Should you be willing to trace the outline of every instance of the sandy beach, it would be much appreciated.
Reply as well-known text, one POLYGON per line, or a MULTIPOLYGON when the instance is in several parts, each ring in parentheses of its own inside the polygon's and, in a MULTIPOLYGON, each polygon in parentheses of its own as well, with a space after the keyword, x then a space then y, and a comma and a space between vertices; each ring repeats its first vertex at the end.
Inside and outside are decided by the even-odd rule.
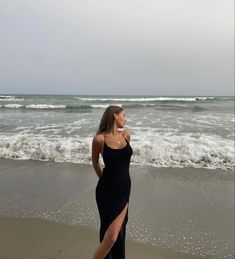
MULTIPOLYGON (((129 211, 129 220, 127 226, 126 255, 128 259, 169 258, 179 259, 194 258, 232 258, 234 236, 233 211, 233 171, 199 169, 191 168, 176 169, 131 166, 132 190, 129 211)), ((0 167, 0 258, 8 259, 21 258, 68 258, 87 259, 91 257, 98 244, 99 219, 94 194, 98 178, 90 165, 80 164, 11 160, 1 159, 0 167)))
POLYGON ((57 0, 44 1, 1 1, 0 8, 1 33, 0 78, 0 259, 91 259, 103 238, 104 231, 120 214, 125 201, 128 205, 125 232, 121 231, 110 257, 117 257, 125 241, 125 259, 235 259, 235 102, 234 79, 234 1, 75 1, 57 0), (99 178, 93 167, 98 161, 104 178, 99 178))
MULTIPOLYGON (((0 236, 1 252, 0 258, 9 259, 17 258, 32 259, 50 259, 54 258, 73 259, 91 259, 94 250, 98 244, 97 232, 83 227, 64 225, 66 224, 51 222, 45 220, 28 218, 10 218, 0 217, 0 226, 1 232, 0 236)), ((198 259, 204 257, 193 256, 167 249, 163 249, 148 245, 126 240, 126 257, 129 259, 168 259, 172 258, 179 259, 198 259)))

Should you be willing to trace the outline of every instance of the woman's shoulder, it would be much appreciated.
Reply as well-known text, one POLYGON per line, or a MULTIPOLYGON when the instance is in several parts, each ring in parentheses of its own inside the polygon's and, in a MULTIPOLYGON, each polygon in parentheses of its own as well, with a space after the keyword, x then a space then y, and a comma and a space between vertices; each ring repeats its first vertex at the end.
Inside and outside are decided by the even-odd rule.
POLYGON ((125 129, 122 133, 125 138, 127 138, 127 139, 130 143, 130 139, 131 135, 129 130, 125 129))
POLYGON ((95 135, 94 134, 93 140, 94 142, 99 143, 103 141, 104 139, 104 133, 99 133, 95 135))

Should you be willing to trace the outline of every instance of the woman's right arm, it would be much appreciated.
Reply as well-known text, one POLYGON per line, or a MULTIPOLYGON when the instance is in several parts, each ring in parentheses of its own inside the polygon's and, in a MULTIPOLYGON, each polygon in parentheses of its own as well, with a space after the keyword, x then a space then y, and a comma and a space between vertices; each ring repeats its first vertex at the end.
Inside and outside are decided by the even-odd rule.
POLYGON ((92 146, 92 164, 95 171, 98 177, 100 178, 102 174, 102 171, 99 164, 99 154, 101 150, 101 140, 98 135, 96 135, 93 137, 92 146))

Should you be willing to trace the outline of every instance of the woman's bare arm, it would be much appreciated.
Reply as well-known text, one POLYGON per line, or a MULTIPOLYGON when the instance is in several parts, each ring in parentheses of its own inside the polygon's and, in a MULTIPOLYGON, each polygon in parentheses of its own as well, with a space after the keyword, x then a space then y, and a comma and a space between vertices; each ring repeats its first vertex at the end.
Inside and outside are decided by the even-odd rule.
POLYGON ((102 171, 100 167, 99 160, 99 154, 101 150, 101 141, 102 141, 98 135, 96 135, 93 137, 92 146, 92 164, 95 171, 98 177, 100 178, 102 174, 102 171))

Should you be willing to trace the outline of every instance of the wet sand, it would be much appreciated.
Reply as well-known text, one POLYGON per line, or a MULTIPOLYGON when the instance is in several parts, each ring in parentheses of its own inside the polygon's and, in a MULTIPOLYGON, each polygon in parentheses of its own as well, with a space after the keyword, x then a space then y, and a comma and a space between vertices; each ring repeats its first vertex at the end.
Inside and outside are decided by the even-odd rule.
MULTIPOLYGON (((187 168, 159 168, 131 166, 130 171, 132 182, 132 187, 129 208, 129 220, 127 224, 126 247, 127 259, 158 258, 172 258, 176 259, 197 258, 233 258, 234 242, 234 172, 230 171, 187 168)), ((90 258, 98 244, 99 218, 95 200, 95 189, 98 179, 91 165, 34 161, 10 160, 0 159, 0 257, 5 259, 24 258, 77 258, 81 259, 90 258)))
MULTIPOLYGON (((9 259, 17 258, 18 259, 50 259, 54 258, 67 259, 91 259, 96 247, 99 243, 97 237, 97 232, 83 227, 71 226, 61 223, 52 222, 40 219, 24 218, 12 218, 0 217, 0 227, 1 231, 0 238, 0 258, 9 259)), ((126 243, 126 258, 131 259, 168 259, 172 258, 177 259, 193 259, 206 258, 204 257, 193 256, 166 249, 161 249, 156 247, 127 240, 126 243)))

